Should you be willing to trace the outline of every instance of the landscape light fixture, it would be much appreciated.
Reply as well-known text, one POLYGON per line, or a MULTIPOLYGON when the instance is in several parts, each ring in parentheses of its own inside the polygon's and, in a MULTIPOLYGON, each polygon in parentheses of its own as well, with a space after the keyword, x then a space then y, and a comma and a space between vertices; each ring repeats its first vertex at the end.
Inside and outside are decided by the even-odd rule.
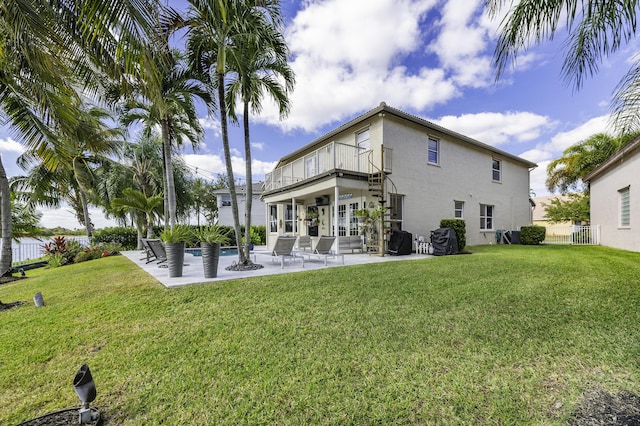
POLYGON ((82 404, 82 406, 79 412, 79 423, 84 424, 92 422, 99 418, 99 412, 96 410, 92 411, 89 407, 89 403, 93 402, 96 397, 96 388, 89 368, 87 364, 83 364, 77 373, 73 381, 74 389, 82 404))

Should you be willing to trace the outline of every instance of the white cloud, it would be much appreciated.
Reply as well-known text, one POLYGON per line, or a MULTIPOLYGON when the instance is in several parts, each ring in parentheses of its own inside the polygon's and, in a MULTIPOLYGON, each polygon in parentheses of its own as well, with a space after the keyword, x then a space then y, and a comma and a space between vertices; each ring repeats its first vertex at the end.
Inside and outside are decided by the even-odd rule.
POLYGON ((252 142, 251 145, 252 149, 254 149, 258 151, 263 151, 265 147, 265 144, 262 142, 252 142))
POLYGON ((484 112, 486 113, 468 114, 457 116, 446 116, 433 120, 444 127, 491 145, 496 146, 507 143, 531 141, 539 137, 543 132, 547 131, 555 125, 549 117, 527 112, 514 112, 498 113, 484 112))
POLYGON ((439 29, 439 33, 433 42, 428 46, 427 51, 437 55, 442 66, 451 73, 454 81, 460 86, 479 87, 485 87, 492 83, 492 70, 490 52, 485 51, 495 28, 491 21, 483 18, 483 0, 449 0, 441 10, 441 19, 433 25, 439 29))
POLYGON ((410 55, 425 56, 424 35, 420 24, 430 10, 437 5, 438 0, 378 0, 374 2, 362 0, 313 0, 307 2, 291 22, 286 35, 292 54, 291 65, 296 74, 296 89, 291 96, 292 110, 286 121, 279 123, 276 106, 270 105, 258 119, 269 124, 278 125, 286 130, 299 129, 314 131, 326 124, 337 122, 374 107, 383 101, 400 108, 406 108, 418 111, 429 109, 458 95, 454 82, 448 80, 443 70, 429 65, 419 57, 412 67, 399 64, 410 55))
POLYGON ((7 139, 0 139, 0 152, 10 152, 20 154, 22 154, 25 150, 24 146, 10 137, 5 138, 7 139))

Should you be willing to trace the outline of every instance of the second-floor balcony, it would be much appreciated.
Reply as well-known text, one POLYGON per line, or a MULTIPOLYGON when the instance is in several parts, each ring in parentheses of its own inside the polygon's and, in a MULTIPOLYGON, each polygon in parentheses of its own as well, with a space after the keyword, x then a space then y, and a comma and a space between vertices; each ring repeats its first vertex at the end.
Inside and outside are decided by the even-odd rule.
POLYGON ((281 167, 277 168, 272 172, 265 175, 264 192, 280 189, 336 170, 368 174, 382 171, 380 166, 384 161, 384 172, 391 173, 391 149, 383 148, 384 155, 376 161, 373 151, 346 144, 331 142, 281 167))

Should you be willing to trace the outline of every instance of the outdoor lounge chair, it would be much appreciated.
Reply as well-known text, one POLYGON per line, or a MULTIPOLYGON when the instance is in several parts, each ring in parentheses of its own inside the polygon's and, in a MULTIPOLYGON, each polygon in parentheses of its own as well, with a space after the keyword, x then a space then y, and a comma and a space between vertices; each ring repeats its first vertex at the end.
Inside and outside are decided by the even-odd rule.
POLYGON ((149 247, 149 251, 147 255, 147 263, 157 261, 158 264, 162 263, 167 261, 166 251, 162 242, 158 239, 143 239, 143 246, 145 243, 149 247))
POLYGON ((308 236, 299 236, 298 238, 298 242, 297 246, 298 250, 301 250, 306 251, 307 248, 310 249, 312 248, 311 237, 307 235, 308 236))
POLYGON ((289 259, 293 261, 297 258, 301 259, 302 263, 302 267, 304 268, 304 259, 301 254, 297 254, 293 251, 296 240, 296 237, 291 237, 279 236, 271 252, 267 253, 254 252, 254 258, 256 254, 267 254, 271 256, 273 262, 273 259, 278 258, 280 259, 281 267, 284 268, 285 260, 289 259))
POLYGON ((344 264, 344 254, 337 254, 331 250, 336 238, 335 236, 321 236, 313 249, 312 253, 305 253, 310 259, 313 257, 324 261, 325 267, 327 264, 327 258, 336 258, 340 257, 342 261, 342 264, 344 264))

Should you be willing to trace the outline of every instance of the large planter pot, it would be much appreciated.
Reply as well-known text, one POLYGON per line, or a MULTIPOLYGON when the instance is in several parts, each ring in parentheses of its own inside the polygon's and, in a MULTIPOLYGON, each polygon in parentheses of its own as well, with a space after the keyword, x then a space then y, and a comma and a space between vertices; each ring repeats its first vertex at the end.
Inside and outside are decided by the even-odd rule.
POLYGON ((215 243, 201 242, 201 250, 203 263, 204 273, 204 278, 216 278, 217 274, 220 252, 220 243, 215 243))
POLYGON ((167 257, 167 263, 169 271, 169 277, 181 277, 183 270, 185 247, 185 242, 171 243, 167 242, 165 245, 165 249, 167 257))

